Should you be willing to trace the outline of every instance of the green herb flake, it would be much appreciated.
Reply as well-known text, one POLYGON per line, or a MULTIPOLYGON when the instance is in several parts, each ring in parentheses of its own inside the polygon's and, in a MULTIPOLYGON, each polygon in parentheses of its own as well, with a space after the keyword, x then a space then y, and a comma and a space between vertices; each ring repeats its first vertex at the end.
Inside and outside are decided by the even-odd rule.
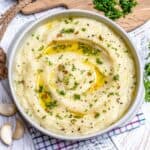
POLYGON ((38 73, 42 73, 43 71, 43 69, 38 69, 37 71, 38 73))
POLYGON ((103 37, 100 35, 99 34, 98 39, 101 41, 103 41, 103 37))
POLYGON ((70 89, 73 90, 74 90, 78 87, 79 83, 75 82, 74 83, 74 84, 72 88, 70 89))
POLYGON ((67 34, 74 33, 75 29, 73 28, 63 28, 60 32, 60 33, 67 34))
POLYGON ((97 111, 94 116, 96 118, 98 118, 100 115, 97 111))
POLYGON ((62 90, 58 91, 60 90, 57 90, 57 93, 63 96, 65 95, 65 92, 62 90))
POLYGON ((145 78, 144 82, 145 92, 145 100, 146 102, 150 102, 150 80, 146 80, 145 78))
POLYGON ((124 15, 129 13, 133 10, 131 9, 137 5, 137 2, 134 0, 120 0, 119 2, 121 7, 123 11, 123 13, 124 15))
POLYGON ((113 91, 112 93, 111 91, 110 94, 109 92, 107 96, 109 97, 114 95, 113 91))
POLYGON ((76 26, 79 22, 80 21, 75 21, 74 23, 76 26))
POLYGON ((79 42, 78 44, 78 48, 82 50, 82 52, 86 55, 97 55, 100 51, 100 50, 92 47, 83 43, 79 42))
POLYGON ((136 6, 137 4, 136 0, 117 0, 119 1, 113 0, 93 0, 94 8, 98 10, 103 11, 105 15, 106 16, 113 20, 117 19, 124 16, 132 11, 132 8, 136 6))
POLYGON ((51 66, 53 63, 50 61, 48 61, 48 65, 51 66))
POLYGON ((36 36, 36 39, 39 40, 39 36, 36 36))
POLYGON ((56 114, 56 118, 57 118, 61 120, 64 119, 58 114, 56 114))
POLYGON ((73 124, 75 124, 75 123, 77 120, 76 119, 72 119, 69 121, 73 124))
POLYGON ((145 66, 144 76, 144 80, 145 94, 145 100, 146 102, 150 102, 150 63, 147 63, 145 66))
POLYGON ((81 29, 84 33, 86 30, 86 28, 81 28, 81 29))
POLYGON ((48 102, 44 105, 48 108, 51 109, 52 109, 58 106, 57 101, 55 100, 48 102))
POLYGON ((33 32, 31 35, 33 38, 35 36, 33 32))
POLYGON ((38 50, 39 51, 40 51, 44 49, 44 45, 43 45, 39 47, 38 50))
POLYGON ((45 119, 46 117, 47 116, 43 116, 42 119, 45 119))
POLYGON ((89 104, 90 109, 93 105, 94 104, 89 104))
POLYGON ((63 78, 63 82, 67 85, 69 84, 69 76, 66 76, 63 78))
POLYGON ((80 95, 78 94, 74 94, 74 96, 73 96, 75 100, 79 100, 80 99, 80 95))
POLYGON ((112 44, 107 44, 107 47, 110 47, 111 45, 112 44))
POLYGON ((64 55, 61 55, 57 58, 60 60, 63 56, 64 55))
POLYGON ((76 69, 75 65, 73 63, 72 65, 72 71, 75 71, 76 69))
POLYGON ((115 81, 119 80, 119 75, 118 74, 114 76, 113 79, 115 81))
POLYGON ((96 58, 96 63, 99 64, 103 64, 103 62, 98 58, 96 58))
POLYGON ((73 22, 73 18, 71 17, 68 18, 63 21, 67 24, 72 23, 73 22))
POLYGON ((83 117, 79 115, 75 115, 77 116, 75 116, 73 117, 79 119, 83 117))
POLYGON ((42 85, 40 85, 38 91, 40 93, 42 93, 44 88, 42 85))

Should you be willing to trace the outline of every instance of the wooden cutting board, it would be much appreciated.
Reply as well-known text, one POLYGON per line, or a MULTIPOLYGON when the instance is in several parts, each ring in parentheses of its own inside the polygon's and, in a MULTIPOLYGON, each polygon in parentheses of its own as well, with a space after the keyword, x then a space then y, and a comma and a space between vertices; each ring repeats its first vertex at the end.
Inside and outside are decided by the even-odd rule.
MULTIPOLYGON (((36 1, 32 3, 26 7, 22 10, 22 13, 27 15, 30 14, 38 12, 52 8, 60 6, 63 6, 67 8, 72 8, 90 10, 96 12, 103 15, 103 13, 102 12, 97 10, 93 8, 93 5, 92 0, 36 0, 36 1)), ((145 22, 150 19, 150 0, 136 0, 138 1, 138 5, 134 8, 133 9, 133 13, 131 13, 124 18, 122 18, 116 21, 119 25, 123 27, 126 31, 130 31, 141 25, 145 22)))

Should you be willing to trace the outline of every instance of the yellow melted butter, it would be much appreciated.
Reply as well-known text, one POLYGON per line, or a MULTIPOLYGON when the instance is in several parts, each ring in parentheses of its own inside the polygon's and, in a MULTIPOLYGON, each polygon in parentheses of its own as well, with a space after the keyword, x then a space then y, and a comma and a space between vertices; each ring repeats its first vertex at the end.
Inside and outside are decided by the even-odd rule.
MULTIPOLYGON (((42 55, 53 55, 58 53, 62 53, 63 51, 63 55, 66 52, 76 53, 80 55, 84 55, 83 49, 79 48, 79 44, 78 41, 55 41, 51 43, 42 51, 42 55)), ((96 90, 97 90, 104 85, 105 77, 100 71, 96 64, 91 63, 89 60, 84 61, 82 62, 89 67, 91 71, 95 73, 95 81, 91 84, 90 88, 86 91, 86 93, 90 93, 95 91, 96 90)), ((43 96, 45 93, 44 89, 41 93, 38 93, 39 101, 40 101, 40 105, 45 109, 46 109, 46 103, 53 101, 51 100, 53 99, 49 96, 46 97, 48 98, 43 98, 43 96)), ((41 85, 44 88, 46 88, 45 84, 44 86, 44 81, 42 79, 41 72, 38 76, 37 81, 37 88, 38 90, 41 85)), ((75 115, 82 117, 84 115, 79 112, 77 112, 72 110, 68 110, 75 115)), ((53 81, 48 85, 54 88, 56 88, 56 85, 53 81)), ((55 72, 51 72, 49 77, 52 79, 53 79, 54 75, 55 77, 55 72)), ((50 26, 48 23, 47 26, 50 26)), ((96 56, 97 58, 97 55, 96 56)))
POLYGON ((55 54, 61 52, 72 52, 80 54, 83 54, 82 49, 79 49, 78 44, 78 42, 76 41, 53 41, 52 43, 48 45, 49 46, 45 48, 43 52, 43 54, 50 55, 55 54))
POLYGON ((95 75, 95 81, 87 92, 92 92, 98 89, 104 85, 105 77, 100 71, 96 65, 91 63, 88 61, 86 61, 85 64, 89 66, 90 66, 90 68, 94 71, 95 75))
POLYGON ((40 73, 37 77, 37 91, 40 104, 42 107, 42 108, 46 109, 46 103, 48 103, 52 101, 52 97, 47 93, 46 88, 46 87, 42 78, 41 74, 40 73), (41 86, 42 88, 41 92, 39 92, 40 88, 41 86))

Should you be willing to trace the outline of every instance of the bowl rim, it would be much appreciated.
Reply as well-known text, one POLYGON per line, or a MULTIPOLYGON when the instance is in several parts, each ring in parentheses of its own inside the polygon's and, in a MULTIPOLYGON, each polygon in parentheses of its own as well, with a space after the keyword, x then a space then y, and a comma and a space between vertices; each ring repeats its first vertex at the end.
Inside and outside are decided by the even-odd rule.
POLYGON ((104 16, 99 15, 98 13, 86 10, 74 9, 70 9, 68 10, 64 10, 50 14, 44 16, 28 25, 23 31, 16 40, 10 47, 11 47, 11 53, 9 58, 8 69, 8 73, 9 83, 14 102, 22 116, 34 127, 43 133, 47 135, 58 139, 67 140, 83 140, 100 135, 101 135, 115 128, 119 127, 133 117, 141 104, 142 104, 143 99, 143 83, 142 85, 143 78, 141 61, 138 52, 137 52, 135 47, 132 43, 130 38, 127 34, 121 27, 111 20, 107 18, 104 16), (137 71, 138 75, 138 80, 139 80, 137 88, 137 92, 135 97, 133 103, 125 114, 117 121, 113 124, 106 128, 100 131, 85 135, 81 135, 73 136, 64 135, 47 130, 42 127, 35 121, 33 121, 31 117, 27 115, 17 99, 13 86, 12 76, 13 64, 15 59, 15 55, 18 46, 21 41, 27 33, 29 31, 41 22, 47 19, 53 18, 53 17, 69 15, 71 14, 75 14, 74 15, 78 14, 78 16, 81 14, 87 16, 89 15, 91 18, 96 19, 96 17, 99 21, 103 21, 106 24, 110 26, 123 37, 123 38, 132 51, 134 58, 136 62, 137 71))

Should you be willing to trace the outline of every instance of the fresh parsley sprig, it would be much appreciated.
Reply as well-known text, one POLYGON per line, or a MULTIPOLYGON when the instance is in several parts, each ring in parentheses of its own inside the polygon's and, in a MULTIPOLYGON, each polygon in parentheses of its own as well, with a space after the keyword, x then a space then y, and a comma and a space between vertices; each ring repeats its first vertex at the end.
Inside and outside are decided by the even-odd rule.
POLYGON ((106 16, 113 20, 117 19, 123 16, 124 16, 132 11, 132 8, 136 6, 137 4, 136 0, 118 0, 120 1, 116 0, 93 0, 94 8, 98 10, 103 11, 105 15, 106 16))
MULTIPOLYGON (((147 63, 146 63, 144 71, 144 80, 145 94, 145 100, 146 102, 150 102, 150 62, 149 62, 147 63)), ((148 47, 150 51, 150 46, 149 48, 150 43, 150 41, 148 47)), ((150 57, 145 58, 147 59, 150 57)))

